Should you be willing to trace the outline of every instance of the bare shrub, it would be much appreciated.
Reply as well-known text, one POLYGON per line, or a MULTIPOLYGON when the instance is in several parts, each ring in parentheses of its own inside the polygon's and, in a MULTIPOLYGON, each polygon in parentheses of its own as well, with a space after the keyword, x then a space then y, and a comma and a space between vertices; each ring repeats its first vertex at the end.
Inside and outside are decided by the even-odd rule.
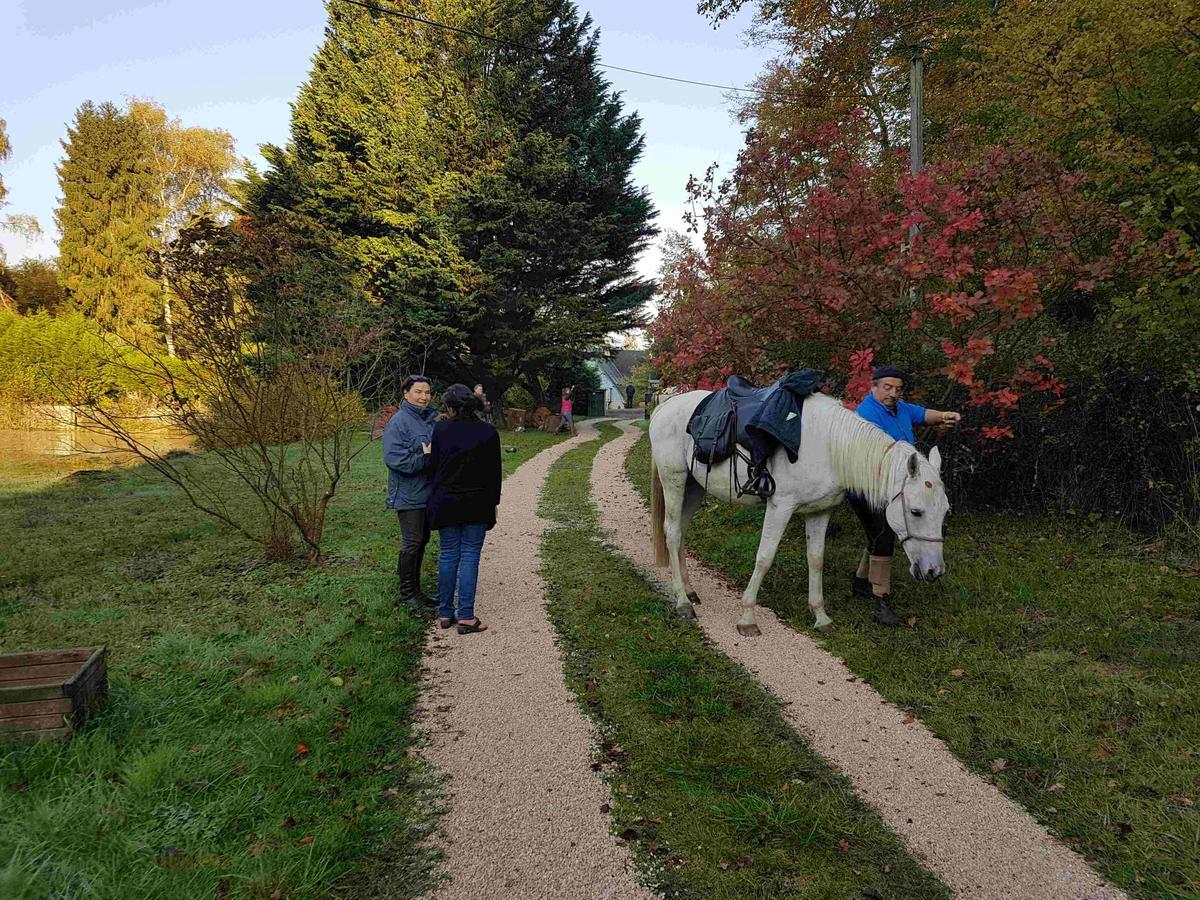
POLYGON ((297 537, 308 560, 319 560, 327 509, 355 457, 369 444, 367 415, 357 387, 371 382, 383 345, 377 330, 351 316, 354 306, 330 297, 325 288, 338 282, 335 264, 314 248, 292 246, 267 224, 240 222, 227 227, 202 219, 183 231, 167 261, 165 275, 180 302, 174 330, 178 356, 170 358, 126 339, 114 338, 111 361, 156 407, 152 422, 184 431, 236 478, 234 491, 204 476, 204 469, 155 451, 144 438, 147 415, 126 415, 109 404, 95 401, 78 407, 83 426, 113 436, 181 490, 196 507, 262 545, 269 558, 291 557, 297 537), (242 499, 247 493, 259 501, 249 512, 242 499))

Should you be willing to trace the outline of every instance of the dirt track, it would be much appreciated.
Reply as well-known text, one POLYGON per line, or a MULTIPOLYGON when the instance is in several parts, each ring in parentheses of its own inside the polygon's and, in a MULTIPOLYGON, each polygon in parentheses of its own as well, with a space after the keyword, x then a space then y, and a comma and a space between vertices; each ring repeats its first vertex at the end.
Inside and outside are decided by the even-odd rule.
POLYGON ((590 768, 593 732, 564 683, 561 658, 544 607, 544 583, 538 574, 540 545, 547 523, 536 515, 541 487, 551 464, 573 446, 597 436, 593 429, 582 429, 577 437, 543 451, 505 480, 497 526, 488 534, 481 563, 477 611, 490 630, 468 636, 434 627, 425 662, 427 690, 422 700, 418 723, 429 739, 422 755, 448 777, 450 809, 441 822, 436 842, 446 853, 449 878, 431 896, 448 900, 563 898, 649 898, 653 895, 635 882, 627 847, 609 833, 609 818, 601 809, 610 792, 590 768))

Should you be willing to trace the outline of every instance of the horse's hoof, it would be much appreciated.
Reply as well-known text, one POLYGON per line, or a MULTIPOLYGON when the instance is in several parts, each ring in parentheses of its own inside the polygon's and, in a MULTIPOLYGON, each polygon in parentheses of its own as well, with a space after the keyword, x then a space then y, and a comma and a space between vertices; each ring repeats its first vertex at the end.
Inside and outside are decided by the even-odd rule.
POLYGON ((702 604, 700 599, 695 591, 691 591, 686 594, 688 600, 695 605, 702 604))
POLYGON ((827 618, 823 621, 817 621, 814 625, 815 630, 824 633, 832 630, 834 623, 832 619, 827 618))
POLYGON ((745 637, 754 637, 761 636, 761 631, 757 624, 742 625, 740 622, 737 626, 737 630, 739 634, 745 637))
POLYGON ((676 606, 676 611, 679 617, 686 620, 694 620, 696 617, 695 613, 690 603, 688 604, 676 606))

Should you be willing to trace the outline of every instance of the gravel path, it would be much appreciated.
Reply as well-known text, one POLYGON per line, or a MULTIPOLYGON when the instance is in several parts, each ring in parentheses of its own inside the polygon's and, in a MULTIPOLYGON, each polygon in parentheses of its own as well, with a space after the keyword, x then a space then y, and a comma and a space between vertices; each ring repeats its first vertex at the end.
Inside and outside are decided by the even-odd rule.
MULTIPOLYGON (((703 601, 697 621, 720 650, 743 664, 784 703, 784 716, 811 745, 851 780, 857 792, 903 840, 908 849, 944 881, 958 897, 986 900, 1064 900, 1068 898, 1124 898, 1124 894, 1102 880, 1080 857, 1053 839, 1022 809, 989 784, 966 770, 939 739, 858 679, 835 657, 806 635, 785 626, 765 607, 757 614, 762 637, 740 638, 735 629, 741 597, 697 561, 689 562, 689 580, 703 601)), ((625 476, 623 458, 642 432, 628 427, 628 433, 604 446, 598 455, 592 474, 592 491, 613 544, 646 571, 665 581, 665 571, 654 568, 648 509, 625 476)))
POLYGON ((578 436, 541 452, 504 481, 497 526, 489 533, 482 556, 477 611, 490 630, 467 636, 434 626, 425 659, 426 688, 419 712, 419 726, 428 738, 421 754, 449 778, 449 807, 435 841, 446 853, 449 878, 431 895, 436 898, 495 898, 531 900, 538 898, 649 898, 654 896, 635 882, 628 848, 609 833, 609 817, 600 810, 610 793, 590 767, 593 732, 565 685, 555 632, 544 611, 544 584, 538 573, 540 544, 547 522, 536 516, 540 490, 551 464, 573 446, 596 437, 596 430, 582 427, 578 436))

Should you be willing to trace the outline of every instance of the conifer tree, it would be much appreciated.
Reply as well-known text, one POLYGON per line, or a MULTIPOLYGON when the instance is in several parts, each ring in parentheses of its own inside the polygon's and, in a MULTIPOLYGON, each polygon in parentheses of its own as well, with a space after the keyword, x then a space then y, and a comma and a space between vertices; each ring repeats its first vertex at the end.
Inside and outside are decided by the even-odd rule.
POLYGON ((474 66, 484 87, 483 102, 490 118, 499 122, 508 139, 500 167, 484 175, 462 202, 456 227, 466 258, 480 269, 480 281, 472 296, 475 313, 458 365, 498 397, 515 382, 536 393, 576 367, 608 334, 642 325, 644 307, 656 286, 635 274, 636 257, 654 233, 652 205, 645 191, 633 185, 630 173, 644 146, 637 114, 624 114, 621 100, 597 71, 599 33, 570 0, 546 0, 534 4, 505 0, 492 14, 493 21, 508 24, 498 33, 507 43, 476 46, 474 66))
MULTIPOLYGON (((366 304, 343 314, 376 317, 391 324, 396 356, 408 367, 425 368, 462 339, 462 297, 472 274, 460 255, 445 212, 481 159, 477 144, 477 116, 453 67, 448 44, 454 37, 336 0, 327 0, 329 18, 325 39, 293 109, 290 143, 285 147, 265 147, 269 170, 247 180, 246 211, 259 218, 271 216, 317 241, 329 241, 328 254, 341 261, 366 304)), ((420 13, 424 4, 416 2, 406 5, 420 13)), ((447 13, 426 11, 429 16, 444 19, 447 13)))
POLYGON ((149 269, 156 247, 150 232, 161 217, 155 201, 155 187, 145 135, 137 123, 111 103, 96 105, 88 100, 77 111, 75 122, 62 145, 66 155, 57 169, 62 196, 55 216, 60 232, 59 277, 72 305, 97 321, 104 328, 146 337, 160 314, 159 288, 149 269))

